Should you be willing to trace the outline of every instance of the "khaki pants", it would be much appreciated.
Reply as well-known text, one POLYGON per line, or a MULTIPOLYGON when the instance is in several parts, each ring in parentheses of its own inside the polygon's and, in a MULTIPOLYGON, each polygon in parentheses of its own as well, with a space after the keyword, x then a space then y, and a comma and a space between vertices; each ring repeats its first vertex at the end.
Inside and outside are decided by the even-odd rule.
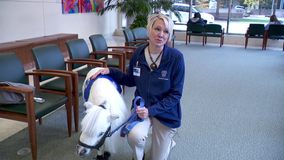
POLYGON ((144 150, 145 145, 149 130, 152 125, 152 134, 151 153, 151 160, 166 160, 169 154, 170 150, 173 146, 171 145, 174 143, 172 139, 175 134, 177 129, 175 128, 170 128, 166 126, 161 123, 155 118, 151 118, 147 117, 143 122, 140 122, 134 126, 128 134, 127 139, 129 144, 133 151, 133 156, 134 160, 142 160, 145 151, 144 150))

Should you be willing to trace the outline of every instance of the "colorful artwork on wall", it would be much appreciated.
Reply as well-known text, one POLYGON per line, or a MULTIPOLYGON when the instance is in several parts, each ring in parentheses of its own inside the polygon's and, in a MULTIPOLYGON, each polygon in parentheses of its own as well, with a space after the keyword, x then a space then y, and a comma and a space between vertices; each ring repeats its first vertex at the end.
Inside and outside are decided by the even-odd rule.
POLYGON ((63 14, 76 13, 84 13, 93 12, 97 12, 102 9, 104 8, 104 0, 62 0, 62 12, 63 14))
POLYGON ((62 0, 62 12, 63 14, 74 13, 79 13, 80 9, 79 2, 79 0, 62 0))

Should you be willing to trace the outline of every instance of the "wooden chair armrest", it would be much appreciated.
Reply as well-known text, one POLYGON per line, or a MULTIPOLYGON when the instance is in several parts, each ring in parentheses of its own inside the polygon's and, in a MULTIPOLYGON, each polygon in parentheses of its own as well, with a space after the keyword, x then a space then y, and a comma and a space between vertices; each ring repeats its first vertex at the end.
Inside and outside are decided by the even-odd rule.
POLYGON ((116 57, 119 58, 119 66, 120 66, 122 71, 125 72, 126 72, 126 52, 122 51, 94 51, 96 52, 91 52, 90 54, 91 56, 100 55, 111 55, 116 57))
POLYGON ((128 50, 132 50, 133 51, 139 47, 133 46, 111 46, 107 48, 112 49, 120 49, 123 50, 121 49, 128 50))
POLYGON ((67 63, 68 67, 68 70, 71 71, 72 71, 72 63, 73 64, 84 64, 92 66, 102 67, 106 67, 107 66, 107 62, 105 60, 89 59, 69 59, 64 62, 67 63), (71 68, 69 68, 70 66, 71 68))
MULTIPOLYGON (((62 73, 58 72, 57 73, 55 72, 59 70, 48 70, 43 69, 41 70, 35 70, 32 72, 26 72, 26 75, 29 76, 34 76, 34 86, 36 87, 36 91, 39 91, 40 87, 39 76, 48 76, 64 78, 65 80, 65 96, 69 97, 70 99, 72 96, 72 88, 78 85, 78 73, 77 76, 77 84, 76 82, 76 77, 74 75, 66 73, 60 72, 62 73), (74 83, 76 83, 76 84, 72 84, 72 81, 75 80, 74 83)), ((73 89, 78 91, 78 86, 77 88, 73 89)))
MULTIPOLYGON (((35 116, 31 116, 34 115, 35 115, 34 98, 33 94, 33 90, 31 89, 24 88, 20 87, 10 86, 0 86, 0 90, 13 92, 18 93, 25 94, 26 108, 27 117, 28 116, 30 116, 32 121, 36 121, 35 116)), ((20 115, 13 116, 14 113, 9 113, 1 111, 0 110, 0 114, 2 118, 9 117, 10 120, 12 115, 14 118, 14 120, 25 122, 27 122, 26 116, 25 115, 19 116, 20 115)))
MULTIPOLYGON (((32 74, 36 73, 41 72, 42 74, 53 73, 54 75, 51 74, 52 75, 45 75, 47 76, 51 76, 58 77, 62 76, 58 73, 69 75, 71 75, 71 76, 72 82, 71 80, 70 84, 66 85, 67 83, 65 78, 66 91, 67 94, 67 88, 68 88, 68 90, 72 88, 74 92, 77 95, 75 96, 79 96, 78 81, 78 73, 74 71, 57 70, 53 69, 35 69, 37 70, 32 70, 34 71, 29 73, 29 74, 33 73, 32 74), (54 74, 59 74, 57 75, 54 74), (71 88, 69 87, 72 86, 71 88)), ((40 76, 36 76, 35 78, 34 76, 34 85, 36 88, 40 88, 39 77, 40 76)))
POLYGON ((110 55, 117 56, 121 56, 125 55, 125 52, 123 51, 93 51, 95 52, 91 52, 90 55, 110 55))
POLYGON ((148 41, 150 39, 148 38, 137 38, 133 39, 136 41, 143 40, 146 41, 144 40, 148 41))
POLYGON ((95 62, 106 63, 106 61, 105 60, 91 59, 68 59, 66 62, 68 61, 76 63, 75 62, 77 63, 79 61, 85 61, 86 63, 91 62, 95 62))
POLYGON ((61 70, 51 69, 34 69, 36 70, 32 70, 34 71, 29 73, 38 72, 43 72, 43 74, 46 74, 44 72, 57 73, 66 74, 70 74, 72 76, 76 76, 77 75, 78 77, 78 73, 74 71, 61 70))
POLYGON ((130 42, 125 42, 125 46, 130 46, 128 45, 133 43, 135 44, 144 43, 145 43, 145 44, 150 42, 146 41, 128 41, 130 42))
POLYGON ((27 94, 32 93, 33 95, 33 90, 31 89, 19 87, 13 86, 0 86, 0 90, 12 92, 24 94, 27 94))

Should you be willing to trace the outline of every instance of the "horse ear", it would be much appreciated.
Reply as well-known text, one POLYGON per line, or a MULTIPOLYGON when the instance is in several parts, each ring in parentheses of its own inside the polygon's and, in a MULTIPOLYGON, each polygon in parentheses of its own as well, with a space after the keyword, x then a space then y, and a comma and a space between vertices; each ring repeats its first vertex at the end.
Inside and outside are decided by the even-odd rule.
POLYGON ((119 118, 119 115, 114 113, 110 114, 110 116, 108 118, 109 122, 115 121, 114 120, 119 118))
POLYGON ((88 101, 84 103, 84 108, 85 106, 87 110, 88 109, 92 107, 93 105, 94 104, 88 101))

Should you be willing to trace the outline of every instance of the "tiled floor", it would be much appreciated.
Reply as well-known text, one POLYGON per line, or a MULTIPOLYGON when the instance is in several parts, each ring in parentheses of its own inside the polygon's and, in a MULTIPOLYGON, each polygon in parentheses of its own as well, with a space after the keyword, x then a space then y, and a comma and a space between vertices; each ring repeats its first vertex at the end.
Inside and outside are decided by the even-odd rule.
MULTIPOLYGON (((0 119, 0 141, 2 141, 12 135, 27 127, 28 126, 27 123, 17 121, 9 120, 1 118, 0 119)), ((120 46, 124 45, 125 40, 124 37, 105 37, 105 38, 107 42, 108 46, 120 46)))

